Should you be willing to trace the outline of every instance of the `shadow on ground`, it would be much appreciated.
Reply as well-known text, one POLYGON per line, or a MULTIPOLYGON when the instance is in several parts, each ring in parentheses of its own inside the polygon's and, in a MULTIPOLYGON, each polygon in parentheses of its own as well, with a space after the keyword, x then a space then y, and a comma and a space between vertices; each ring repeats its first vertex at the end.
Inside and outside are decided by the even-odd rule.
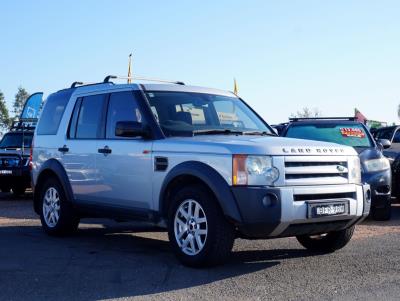
POLYGON ((98 228, 92 229, 81 229, 76 236, 61 238, 47 237, 38 226, 30 227, 0 227, 0 287, 3 296, 7 296, 11 299, 21 299, 28 294, 33 299, 75 299, 96 300, 100 299, 139 296, 154 294, 195 287, 248 274, 262 270, 266 270, 280 263, 280 260, 291 258, 304 257, 310 255, 304 250, 287 249, 238 251, 233 253, 225 266, 208 269, 193 269, 182 266, 173 254, 166 240, 140 236, 147 231, 141 227, 128 229, 115 227, 111 229, 98 228))

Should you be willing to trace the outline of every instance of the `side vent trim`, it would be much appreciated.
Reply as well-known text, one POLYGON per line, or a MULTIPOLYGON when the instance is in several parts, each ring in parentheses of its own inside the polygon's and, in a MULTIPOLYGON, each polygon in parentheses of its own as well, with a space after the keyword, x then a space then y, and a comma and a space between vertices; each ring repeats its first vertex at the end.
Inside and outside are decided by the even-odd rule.
POLYGON ((168 167, 168 158, 164 157, 155 157, 155 163, 154 161, 155 166, 154 167, 155 171, 166 171, 168 167))

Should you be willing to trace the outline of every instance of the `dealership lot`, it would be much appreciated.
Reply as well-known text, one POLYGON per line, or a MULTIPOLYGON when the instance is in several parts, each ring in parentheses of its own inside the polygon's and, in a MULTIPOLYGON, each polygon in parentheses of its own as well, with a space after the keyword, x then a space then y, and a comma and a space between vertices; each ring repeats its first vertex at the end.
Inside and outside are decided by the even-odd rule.
POLYGON ((391 221, 385 222, 368 221, 357 227, 356 233, 349 245, 341 251, 328 255, 310 255, 293 238, 287 239, 252 241, 236 240, 232 257, 226 266, 201 270, 186 268, 180 264, 170 250, 166 233, 145 225, 96 220, 84 220, 77 235, 63 239, 48 237, 42 232, 39 221, 33 212, 29 194, 23 198, 16 198, 9 194, 0 194, 0 300, 22 300, 27 299, 48 300, 155 299, 175 300, 198 299, 208 300, 217 299, 255 300, 268 299, 291 300, 308 299, 359 300, 390 299, 397 300, 400 293, 400 204, 394 205, 394 215, 391 221))

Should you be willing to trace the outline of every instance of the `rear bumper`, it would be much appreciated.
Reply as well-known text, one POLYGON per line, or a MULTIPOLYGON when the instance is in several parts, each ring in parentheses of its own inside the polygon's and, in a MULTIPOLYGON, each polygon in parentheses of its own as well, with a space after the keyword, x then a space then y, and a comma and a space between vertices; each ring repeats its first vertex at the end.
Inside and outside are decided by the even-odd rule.
POLYGON ((347 228, 361 221, 369 214, 371 202, 371 192, 368 184, 362 185, 347 184, 345 185, 309 186, 289 187, 232 187, 232 191, 238 205, 240 213, 242 217, 242 223, 237 226, 242 236, 249 238, 284 237, 305 234, 316 234, 339 230, 347 228), (312 204, 322 202, 340 200, 348 200, 349 208, 349 214, 345 215, 314 218, 308 217, 308 204, 312 204))

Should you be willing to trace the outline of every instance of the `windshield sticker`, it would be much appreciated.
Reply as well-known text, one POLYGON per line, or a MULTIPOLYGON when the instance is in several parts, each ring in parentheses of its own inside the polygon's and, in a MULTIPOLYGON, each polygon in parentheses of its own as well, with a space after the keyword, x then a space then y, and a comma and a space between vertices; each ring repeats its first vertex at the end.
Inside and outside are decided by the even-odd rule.
POLYGON ((340 128, 341 135, 344 137, 362 138, 364 138, 366 137, 365 133, 362 129, 358 128, 340 128))

